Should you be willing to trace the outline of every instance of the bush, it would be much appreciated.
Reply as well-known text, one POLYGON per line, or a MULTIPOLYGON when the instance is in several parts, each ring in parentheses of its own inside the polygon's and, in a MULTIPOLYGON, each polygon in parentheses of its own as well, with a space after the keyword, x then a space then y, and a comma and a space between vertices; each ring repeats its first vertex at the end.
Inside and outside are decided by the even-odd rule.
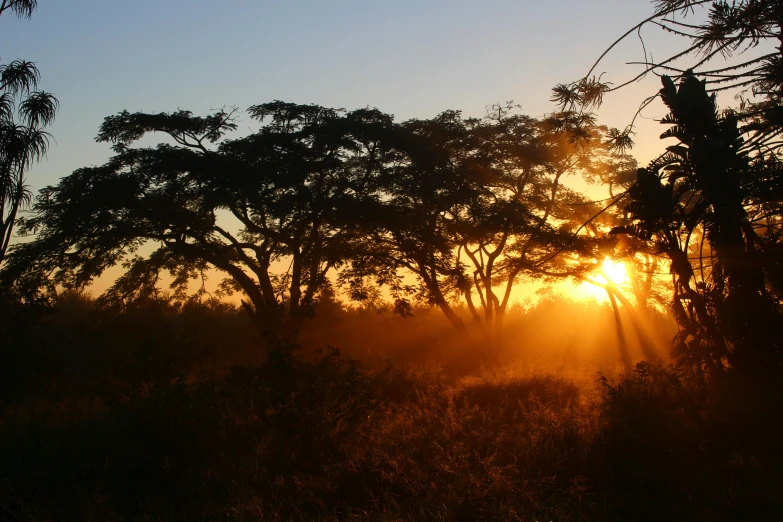
POLYGON ((614 520, 760 520, 783 509, 779 493, 782 482, 779 445, 781 431, 781 393, 751 383, 734 381, 735 375, 719 382, 707 382, 700 373, 681 367, 639 363, 630 375, 615 383, 604 379, 600 434, 596 441, 593 468, 601 488, 606 493, 614 520))
POLYGON ((253 363, 228 367, 208 364, 220 355, 204 353, 214 342, 221 349, 237 340, 224 333, 232 329, 236 311, 194 304, 179 308, 153 301, 119 313, 95 308, 90 300, 73 294, 58 313, 42 316, 19 310, 19 327, 5 331, 15 341, 1 352, 5 380, 0 402, 0 511, 3 517, 20 520, 552 520, 758 520, 783 511, 780 442, 783 438, 783 391, 778 384, 750 382, 730 373, 719 381, 707 381, 698 373, 683 367, 641 364, 615 382, 600 378, 597 391, 587 374, 544 373, 503 366, 465 374, 425 367, 363 367, 331 348, 314 355, 290 344, 274 344, 262 361, 256 344, 253 363))

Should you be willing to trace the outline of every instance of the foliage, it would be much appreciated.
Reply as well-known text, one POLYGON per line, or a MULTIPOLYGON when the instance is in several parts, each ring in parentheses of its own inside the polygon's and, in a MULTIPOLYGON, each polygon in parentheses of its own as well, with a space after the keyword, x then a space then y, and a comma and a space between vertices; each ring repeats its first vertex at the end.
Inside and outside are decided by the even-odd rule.
MULTIPOLYGON (((19 212, 33 199, 26 182, 25 174, 33 164, 45 155, 49 144, 49 135, 44 129, 53 122, 59 103, 55 96, 37 89, 41 74, 34 63, 22 60, 16 60, 0 65, 0 266, 4 262, 19 212)), ((4 0, 0 5, 0 15, 9 10, 21 18, 29 18, 37 5, 36 0, 4 0)))
MULTIPOLYGON (((70 369, 37 351, 27 364, 14 364, 14 379, 2 378, 19 392, 0 395, 0 506, 6 516, 22 520, 328 520, 353 518, 363 520, 542 520, 754 519, 780 507, 780 394, 743 381, 726 381, 718 388, 697 373, 647 364, 615 382, 601 379, 596 395, 591 374, 566 377, 532 369, 495 368, 454 375, 421 367, 367 367, 343 358, 334 348, 307 361, 290 345, 277 345, 262 362, 224 369, 192 365, 206 357, 198 352, 210 333, 220 340, 236 319, 236 312, 206 308, 168 309, 160 303, 116 312, 90 307, 84 296, 70 295, 61 303, 61 311, 32 328, 50 330, 62 343, 53 347, 74 357, 70 369), (132 327, 152 320, 146 333, 132 327), (156 349, 145 359, 146 345, 156 349)), ((21 334, 4 354, 35 351, 38 337, 21 334)))
MULTIPOLYGON (((642 102, 640 110, 659 97, 671 113, 660 121, 671 127, 660 136, 678 140, 645 169, 639 169, 636 181, 621 195, 630 197, 625 222, 615 229, 642 241, 641 247, 656 255, 664 255, 670 260, 674 286, 672 310, 682 328, 676 343, 684 360, 720 375, 729 367, 753 375, 778 378, 783 364, 783 340, 773 327, 781 318, 780 263, 780 142, 780 50, 767 52, 768 43, 779 43, 781 35, 780 1, 772 0, 740 0, 733 2, 714 0, 658 0, 652 15, 626 32, 603 53, 583 79, 555 87, 553 98, 570 117, 563 125, 577 140, 585 127, 578 118, 590 118, 606 94, 652 73, 662 75, 663 89, 642 102), (619 42, 646 26, 653 26, 691 41, 687 47, 659 61, 648 60, 646 48, 642 72, 629 81, 614 85, 592 75, 604 58, 619 42), (713 93, 730 89, 738 91, 739 107, 719 115, 713 93), (738 53, 744 58, 716 68, 711 61, 715 57, 729 58, 738 53)), ((617 150, 632 145, 633 121, 625 130, 609 132, 608 143, 617 150)))
POLYGON ((612 507, 611 520, 690 520, 699 519, 722 520, 746 520, 761 519, 780 508, 777 491, 783 478, 775 469, 779 466, 780 408, 779 382, 772 387, 742 378, 725 380, 718 385, 709 382, 704 375, 689 368, 639 363, 631 374, 617 382, 602 380, 601 430, 596 440, 597 472, 608 502, 612 507))
POLYGON ((366 520, 431 518, 458 519, 467 513, 473 520, 538 516, 585 519, 598 511, 598 497, 589 493, 579 476, 584 456, 580 441, 590 424, 579 425, 578 390, 569 383, 553 377, 522 379, 497 385, 470 385, 453 393, 438 375, 417 375, 390 369, 365 373, 333 352, 309 364, 299 360, 283 347, 257 368, 236 367, 220 378, 157 380, 114 397, 3 409, 0 434, 0 500, 5 512, 25 520, 54 517, 67 521, 91 516, 107 520, 155 519, 180 520, 247 520, 270 519, 303 520, 355 517, 366 520))
POLYGON ((775 375, 780 371, 783 340, 770 326, 780 320, 780 289, 778 285, 779 217, 780 194, 778 190, 780 171, 777 162, 760 157, 751 158, 742 148, 741 134, 734 112, 718 116, 714 97, 707 94, 704 82, 686 74, 677 88, 671 79, 664 77, 661 96, 671 112, 661 122, 671 127, 660 137, 677 139, 678 143, 667 147, 667 152, 644 169, 639 169, 637 183, 630 188, 627 209, 634 224, 615 229, 655 243, 658 252, 669 256, 676 285, 676 294, 673 304, 675 315, 681 324, 680 349, 689 359, 714 371, 723 371, 724 362, 744 372, 775 375))
POLYGON ((286 335, 299 330, 322 292, 328 292, 330 271, 341 270, 340 283, 348 286, 352 298, 365 302, 385 285, 401 315, 411 314, 411 300, 438 305, 455 327, 465 327, 452 302, 463 298, 476 322, 499 330, 514 285, 523 278, 554 278, 577 274, 592 268, 599 251, 610 243, 598 221, 579 227, 595 206, 562 184, 566 176, 579 175, 591 183, 609 177, 609 172, 627 169, 630 158, 612 154, 597 141, 573 144, 552 123, 513 113, 513 106, 497 107, 483 119, 463 119, 459 112, 448 111, 432 119, 394 123, 393 118, 374 109, 347 111, 277 101, 252 107, 247 112, 262 123, 258 131, 244 138, 228 139, 225 135, 237 128, 235 110, 223 110, 202 118, 187 112, 148 114, 123 112, 105 119, 97 140, 113 142, 116 155, 104 166, 80 169, 39 193, 31 216, 23 221, 22 233, 37 233, 35 240, 16 246, 0 278, 23 302, 55 294, 59 287, 81 289, 109 268, 121 263, 126 271, 100 299, 104 304, 121 306, 158 295, 162 273, 169 272, 173 294, 186 301, 194 279, 203 282, 197 296, 206 293, 205 281, 213 268, 227 276, 220 288, 223 293, 242 292, 244 306, 262 332, 286 335), (147 133, 164 133, 174 142, 150 147, 131 147, 147 133), (483 318, 474 304, 474 294, 479 296, 483 318))
POLYGON ((595 206, 562 184, 565 177, 579 175, 591 183, 626 165, 629 159, 610 154, 598 141, 573 144, 549 120, 541 121, 516 113, 514 105, 493 106, 483 119, 466 119, 457 111, 448 111, 431 120, 411 120, 401 125, 408 139, 397 148, 404 153, 396 165, 386 171, 380 186, 387 196, 376 201, 378 222, 368 221, 364 247, 341 276, 360 300, 366 296, 366 277, 388 286, 399 303, 408 307, 407 294, 438 306, 458 329, 464 328, 463 320, 454 310, 454 302, 462 298, 474 321, 489 332, 500 330, 514 285, 523 279, 552 279, 581 273, 594 267, 584 260, 597 256, 598 249, 608 246, 598 223, 593 223, 586 238, 578 233, 595 206), (404 273, 415 274, 416 284, 405 283, 404 273))
POLYGON ((0 5, 0 15, 5 11, 9 10, 21 18, 30 18, 37 7, 37 0, 4 0, 0 5))
POLYGON ((374 173, 373 154, 381 153, 376 136, 387 124, 388 118, 376 111, 360 110, 346 114, 331 109, 274 102, 251 108, 251 117, 272 120, 247 138, 221 140, 225 133, 236 128, 234 111, 220 111, 207 117, 196 117, 185 111, 168 114, 120 114, 106 119, 97 139, 114 142, 117 154, 104 166, 79 169, 56 186, 43 189, 36 200, 33 216, 23 222, 22 232, 39 232, 35 241, 17 246, 5 272, 6 285, 22 287, 19 293, 31 292, 22 285, 81 288, 110 267, 122 262, 127 271, 104 296, 106 301, 123 304, 156 293, 161 271, 168 270, 173 276, 172 289, 183 294, 192 278, 204 277, 209 266, 229 276, 222 288, 229 293, 239 289, 246 296, 245 307, 261 330, 274 333, 284 328, 297 329, 326 283, 325 274, 345 260, 352 231, 343 225, 355 202, 366 194, 369 177, 374 173), (164 132, 176 143, 133 149, 130 145, 147 133, 164 132), (290 269, 280 271, 282 263, 290 263, 290 269))
MULTIPOLYGON (((688 74, 704 80, 708 92, 739 91, 741 107, 737 114, 739 120, 745 123, 743 130, 752 134, 745 148, 775 153, 782 143, 776 138, 781 132, 780 106, 782 91, 780 53, 770 47, 779 44, 782 28, 780 14, 781 4, 779 0, 656 0, 654 13, 628 30, 606 49, 583 78, 577 81, 556 86, 553 90, 553 99, 569 117, 562 121, 575 137, 582 135, 585 124, 592 116, 591 112, 601 105, 605 96, 650 74, 668 74, 676 81, 688 74), (643 69, 630 79, 612 83, 595 74, 602 61, 617 45, 636 33, 641 40, 645 60, 639 64, 643 69), (686 45, 662 59, 654 60, 642 38, 642 28, 655 27, 665 33, 679 36, 688 41, 686 45), (712 65, 715 58, 728 58, 739 55, 743 58, 721 66, 712 65)), ((634 118, 624 130, 612 129, 606 136, 609 143, 617 149, 626 150, 633 145, 634 118)), ((637 114, 658 96, 651 96, 642 102, 637 114)))

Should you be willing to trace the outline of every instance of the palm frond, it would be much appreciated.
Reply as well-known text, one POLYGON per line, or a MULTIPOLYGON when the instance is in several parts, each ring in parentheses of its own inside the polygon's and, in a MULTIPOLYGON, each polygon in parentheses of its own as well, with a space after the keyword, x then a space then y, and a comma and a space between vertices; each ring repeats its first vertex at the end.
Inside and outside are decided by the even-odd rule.
POLYGON ((36 89, 40 78, 40 73, 37 67, 34 63, 23 60, 15 60, 7 64, 0 65, 0 91, 5 91, 17 94, 26 94, 36 89))

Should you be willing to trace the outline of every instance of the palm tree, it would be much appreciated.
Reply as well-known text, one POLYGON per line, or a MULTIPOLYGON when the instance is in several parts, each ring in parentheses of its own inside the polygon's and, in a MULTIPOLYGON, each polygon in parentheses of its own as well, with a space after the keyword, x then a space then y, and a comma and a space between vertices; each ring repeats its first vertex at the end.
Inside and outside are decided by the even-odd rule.
POLYGON ((783 338, 776 327, 781 317, 781 290, 778 279, 781 227, 779 217, 781 168, 775 157, 753 156, 746 150, 736 114, 730 111, 719 116, 714 97, 708 94, 705 82, 688 73, 678 85, 664 75, 661 97, 671 112, 661 122, 671 126, 661 137, 679 141, 645 169, 639 169, 636 184, 629 189, 630 202, 627 208, 634 221, 633 225, 614 229, 655 243, 658 251, 670 258, 676 289, 673 310, 681 326, 680 345, 683 354, 721 371, 725 365, 753 374, 777 374, 781 369, 783 338))
MULTIPOLYGON (((38 90, 40 74, 35 64, 24 60, 15 60, 7 64, 0 64, 0 264, 5 258, 19 211, 31 201, 31 194, 26 184, 25 175, 31 165, 42 157, 48 149, 49 135, 44 129, 53 122, 59 103, 53 95, 38 90)), ((29 18, 37 5, 36 0, 3 0, 0 4, 0 15, 9 10, 21 18, 29 18)))

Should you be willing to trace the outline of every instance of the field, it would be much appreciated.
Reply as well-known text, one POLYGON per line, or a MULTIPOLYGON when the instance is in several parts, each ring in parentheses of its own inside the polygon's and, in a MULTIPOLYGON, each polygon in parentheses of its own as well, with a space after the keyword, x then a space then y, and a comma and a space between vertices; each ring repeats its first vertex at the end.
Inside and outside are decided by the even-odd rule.
MULTIPOLYGON (((707 385, 695 375, 664 364, 641 363, 624 377, 586 366, 564 346, 546 359, 531 341, 531 358, 484 349, 483 361, 467 369, 466 346, 455 347, 457 364, 434 365, 422 343, 415 359, 410 338, 405 352, 356 361, 335 349, 277 344, 256 353, 252 329, 242 329, 242 314, 224 306, 195 306, 180 310, 154 303, 123 314, 96 310, 87 297, 71 296, 67 307, 30 325, 16 323, 17 342, 3 354, 4 394, 0 430, 0 509, 8 520, 751 520, 780 508, 780 405, 761 389, 757 412, 741 408, 755 388, 743 386, 745 397, 733 396, 739 384, 707 385), (245 346, 230 355, 242 364, 229 364, 226 346, 245 346)), ((375 312, 343 311, 343 321, 354 321, 356 333, 374 329, 379 345, 394 343, 372 320, 393 320, 375 312)), ((519 313, 521 322, 554 313, 551 303, 519 313)), ((422 314, 407 331, 420 332, 433 320, 422 314)), ((443 359, 444 340, 432 355, 443 359)))

